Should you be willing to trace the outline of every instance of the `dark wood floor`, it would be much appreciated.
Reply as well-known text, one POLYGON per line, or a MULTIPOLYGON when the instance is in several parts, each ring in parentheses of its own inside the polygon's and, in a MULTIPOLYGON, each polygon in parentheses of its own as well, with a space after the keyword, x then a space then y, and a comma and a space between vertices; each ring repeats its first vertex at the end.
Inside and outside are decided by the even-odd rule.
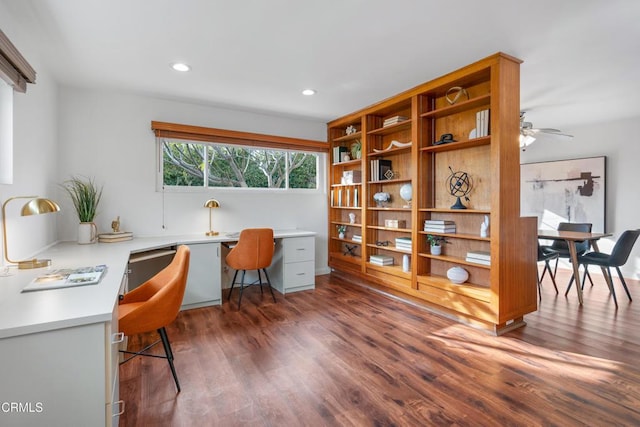
MULTIPOLYGON (((639 426, 640 420, 640 285, 630 281, 631 291, 639 301, 630 303, 618 287, 620 308, 616 311, 601 278, 594 276, 597 285, 585 288, 585 304, 579 307, 575 293, 556 296, 550 281, 544 284, 539 312, 526 316, 527 326, 499 338, 330 275, 317 277, 317 290, 278 296, 276 305, 256 288, 245 293, 241 311, 229 305, 184 311, 168 330, 183 391, 177 395, 166 361, 153 358, 137 358, 120 367, 120 394, 127 404, 120 426, 388 426, 471 425, 475 426, 540 425, 639 426)), ((130 349, 156 338, 150 335, 132 338, 130 349)), ((569 276, 562 270, 558 280, 564 286, 569 276)))

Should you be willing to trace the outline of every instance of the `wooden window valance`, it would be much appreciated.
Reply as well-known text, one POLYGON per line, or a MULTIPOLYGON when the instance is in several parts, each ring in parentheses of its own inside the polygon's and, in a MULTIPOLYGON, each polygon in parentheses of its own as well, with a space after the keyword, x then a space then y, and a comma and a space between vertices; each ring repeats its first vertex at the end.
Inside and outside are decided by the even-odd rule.
POLYGON ((171 138, 195 141, 231 144, 247 146, 255 146, 265 148, 272 148, 318 152, 328 152, 328 145, 326 142, 287 137, 269 135, 228 130, 162 122, 152 121, 151 127, 157 137, 171 138))
POLYGON ((0 29, 0 77, 13 87, 15 91, 26 93, 26 83, 35 83, 36 75, 35 71, 3 32, 0 29))

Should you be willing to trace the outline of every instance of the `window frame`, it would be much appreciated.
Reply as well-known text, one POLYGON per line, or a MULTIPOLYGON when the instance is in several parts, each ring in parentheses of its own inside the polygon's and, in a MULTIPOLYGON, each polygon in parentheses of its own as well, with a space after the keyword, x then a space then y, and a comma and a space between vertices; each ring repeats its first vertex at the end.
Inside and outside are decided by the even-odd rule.
POLYGON ((156 136, 156 191, 183 193, 242 191, 240 192, 274 192, 292 194, 298 193, 305 194, 322 193, 326 191, 326 165, 328 149, 328 144, 324 141, 317 141, 269 135, 209 128, 152 121, 151 126, 156 136), (181 141, 188 143, 208 145, 237 146, 250 149, 260 149, 290 152, 304 152, 317 154, 316 172, 316 180, 317 184, 315 189, 293 188, 288 188, 289 181, 287 176, 287 188, 234 187, 188 186, 176 186, 164 185, 163 166, 164 162, 163 143, 165 139, 181 141))

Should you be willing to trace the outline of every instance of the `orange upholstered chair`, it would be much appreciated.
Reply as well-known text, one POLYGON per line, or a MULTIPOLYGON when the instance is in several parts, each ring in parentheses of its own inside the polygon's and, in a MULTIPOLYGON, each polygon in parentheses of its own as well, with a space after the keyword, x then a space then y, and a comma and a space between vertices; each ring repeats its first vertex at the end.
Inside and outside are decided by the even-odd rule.
POLYGON ((230 291, 228 297, 229 301, 238 275, 238 271, 242 271, 240 286, 240 292, 238 302, 238 310, 240 307, 242 296, 245 285, 245 274, 247 270, 256 270, 258 274, 258 281, 246 285, 259 285, 262 294, 262 283, 261 272, 264 273, 270 291, 274 302, 276 301, 266 269, 271 265, 272 259, 274 252, 274 237, 273 230, 269 228, 254 228, 252 229, 245 229, 241 231, 238 242, 234 248, 229 253, 226 258, 226 264, 236 270, 233 279, 230 291))
POLYGON ((127 336, 157 330, 160 336, 159 340, 137 352, 120 350, 124 353, 134 355, 121 362, 124 363, 139 355, 164 358, 168 361, 179 393, 180 387, 173 362, 173 355, 165 328, 169 324, 175 320, 179 312, 184 295, 189 268, 190 250, 188 246, 180 245, 171 263, 157 274, 138 287, 122 296, 118 309, 119 317, 119 330, 127 336), (165 357, 146 353, 146 351, 160 342, 164 345, 165 357))

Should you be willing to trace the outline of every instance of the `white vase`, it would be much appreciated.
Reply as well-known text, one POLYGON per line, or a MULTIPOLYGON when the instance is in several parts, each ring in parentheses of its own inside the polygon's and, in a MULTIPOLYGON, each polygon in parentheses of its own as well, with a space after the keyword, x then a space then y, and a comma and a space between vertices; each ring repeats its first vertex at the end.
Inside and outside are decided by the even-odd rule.
POLYGON ((343 233, 339 233, 339 237, 340 239, 344 239, 345 238, 345 234, 343 233))
POLYGON ((459 284, 464 283, 469 277, 468 272, 463 268, 457 266, 450 268, 447 272, 447 276, 452 283, 459 284))
POLYGON ((79 224, 78 231, 78 244, 94 244, 97 240, 97 226, 92 222, 83 222, 79 224))
POLYGON ((431 254, 436 255, 441 255, 441 251, 442 249, 441 245, 432 245, 430 251, 431 249, 431 254))

